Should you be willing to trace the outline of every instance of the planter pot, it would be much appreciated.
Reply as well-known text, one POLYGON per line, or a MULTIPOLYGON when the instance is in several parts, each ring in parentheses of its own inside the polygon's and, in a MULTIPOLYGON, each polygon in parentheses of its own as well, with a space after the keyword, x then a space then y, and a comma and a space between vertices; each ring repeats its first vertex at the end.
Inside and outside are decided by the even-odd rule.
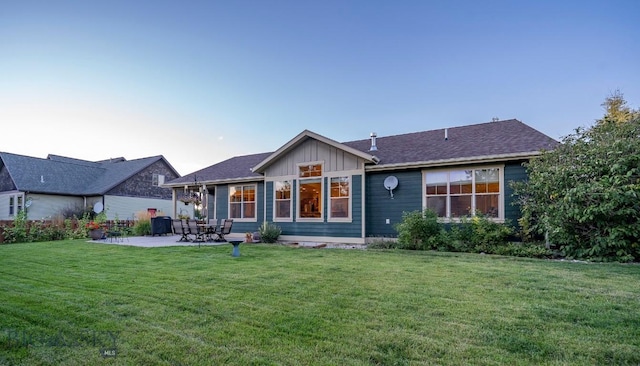
POLYGON ((89 234, 92 239, 93 240, 97 240, 102 239, 104 235, 104 231, 101 229, 94 229, 90 230, 89 234))

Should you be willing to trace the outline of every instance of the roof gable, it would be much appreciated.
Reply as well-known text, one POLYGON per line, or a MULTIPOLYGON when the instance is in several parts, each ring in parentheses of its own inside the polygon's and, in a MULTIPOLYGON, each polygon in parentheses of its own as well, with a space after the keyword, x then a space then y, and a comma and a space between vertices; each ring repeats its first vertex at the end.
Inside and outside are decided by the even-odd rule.
POLYGON ((363 159, 368 162, 375 162, 375 157, 372 155, 363 151, 344 144, 340 143, 308 130, 304 130, 299 134, 269 156, 251 169, 255 172, 260 173, 264 171, 264 169, 285 154, 298 146, 308 139, 314 139, 333 147, 347 152, 363 159))

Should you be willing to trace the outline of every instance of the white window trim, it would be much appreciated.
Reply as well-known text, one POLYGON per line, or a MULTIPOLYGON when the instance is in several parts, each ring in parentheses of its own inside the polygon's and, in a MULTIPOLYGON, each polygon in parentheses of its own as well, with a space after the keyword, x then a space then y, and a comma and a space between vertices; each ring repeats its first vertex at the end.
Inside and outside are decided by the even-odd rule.
POLYGON ((25 206, 25 194, 23 193, 19 193, 15 194, 12 194, 8 195, 8 203, 7 210, 8 217, 14 217, 22 210, 24 210, 25 206), (11 207, 10 203, 12 198, 13 198, 13 213, 10 213, 10 209, 11 207), (20 197, 21 204, 19 205, 18 203, 20 197))
POLYGON ((352 222, 352 216, 353 208, 352 210, 353 200, 353 174, 344 174, 344 172, 332 172, 332 174, 326 176, 328 184, 327 195, 327 222, 352 222), (341 178, 345 176, 349 180, 348 213, 348 217, 343 217, 333 218, 331 215, 331 199, 332 201, 331 192, 331 178, 341 178))
MULTIPOLYGON (((229 184, 227 190, 227 209, 228 215, 227 215, 229 219, 233 219, 234 222, 257 222, 258 210, 258 183, 239 183, 237 184, 229 184), (255 194, 255 200, 253 201, 255 205, 255 217, 251 218, 234 218, 230 217, 231 209, 230 191, 232 187, 236 187, 241 185, 241 187, 248 186, 253 186, 255 194)), ((241 212, 244 214, 243 202, 240 202, 241 206, 241 212)))
POLYGON ((152 186, 159 187, 164 184, 165 178, 164 174, 154 173, 152 175, 152 186))
MULTIPOLYGON (((451 166, 447 168, 429 169, 423 169, 421 173, 422 175, 422 207, 426 209, 427 205, 426 184, 426 173, 450 172, 453 171, 468 170, 499 169, 499 179, 500 187, 498 207, 499 213, 497 218, 488 217, 489 220, 501 223, 505 221, 505 211, 504 196, 505 192, 504 173, 504 165, 476 165, 472 166, 451 166)), ((452 223, 461 222, 460 218, 450 218, 451 213, 450 200, 451 195, 450 191, 447 195, 447 204, 446 211, 447 217, 439 217, 439 221, 446 223, 452 223)), ((472 209, 471 207, 472 216, 475 216, 476 197, 475 188, 475 175, 474 173, 472 183, 472 209)))
POLYGON ((272 181, 273 185, 272 190, 273 190, 272 213, 272 222, 293 222, 293 207, 294 207, 293 203, 295 195, 294 196, 295 188, 295 183, 294 185, 295 178, 291 177, 287 177, 289 178, 277 179, 272 181), (276 182, 284 182, 286 181, 290 182, 291 186, 290 197, 290 204, 289 217, 276 217, 276 205, 277 201, 276 196, 276 182))
POLYGON ((311 161, 309 162, 305 162, 297 163, 296 166, 297 171, 296 174, 296 199, 295 205, 296 209, 296 222, 325 222, 325 200, 326 196, 325 187, 325 180, 326 176, 325 171, 325 161, 311 161), (320 218, 304 218, 300 216, 301 211, 300 202, 300 191, 302 184, 305 180, 316 180, 320 179, 321 186, 320 191, 323 196, 321 198, 321 203, 320 218), (300 167, 311 165, 320 165, 323 173, 319 176, 309 177, 300 177, 300 167))

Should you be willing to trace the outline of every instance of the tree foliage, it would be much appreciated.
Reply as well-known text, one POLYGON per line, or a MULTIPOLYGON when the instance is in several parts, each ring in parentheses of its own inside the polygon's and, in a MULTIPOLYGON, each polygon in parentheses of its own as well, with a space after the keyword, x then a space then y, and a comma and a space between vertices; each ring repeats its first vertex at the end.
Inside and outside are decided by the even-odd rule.
POLYGON ((560 246, 564 254, 569 257, 603 261, 631 261, 640 259, 640 113, 627 107, 620 93, 606 99, 604 104, 607 114, 592 127, 576 129, 574 133, 564 138, 561 145, 552 151, 545 152, 538 158, 531 160, 527 165, 529 181, 514 184, 515 193, 519 200, 523 215, 522 226, 538 234, 548 233, 551 242, 560 246))

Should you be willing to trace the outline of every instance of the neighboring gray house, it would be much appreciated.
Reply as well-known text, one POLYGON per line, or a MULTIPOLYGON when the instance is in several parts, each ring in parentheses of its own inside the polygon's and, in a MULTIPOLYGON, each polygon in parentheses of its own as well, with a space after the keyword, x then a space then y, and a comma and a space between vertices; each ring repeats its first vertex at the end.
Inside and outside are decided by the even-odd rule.
POLYGON ((16 213, 26 208, 29 219, 49 219, 70 208, 93 208, 96 203, 100 202, 106 210, 108 219, 133 219, 137 212, 153 209, 169 214, 174 210, 171 190, 163 187, 164 181, 174 180, 180 176, 163 156, 156 156, 132 160, 121 158, 93 162, 54 155, 50 155, 45 159, 0 152, 0 220, 12 220, 16 213))
POLYGON ((430 208, 437 212, 444 222, 455 222, 459 217, 481 212, 497 221, 516 220, 520 214, 519 209, 513 206, 509 182, 526 179, 526 170, 521 164, 543 151, 555 148, 558 142, 517 120, 506 120, 480 124, 383 137, 378 137, 341 143, 307 130, 303 131, 274 152, 236 157, 168 182, 164 185, 173 188, 176 196, 194 190, 204 192, 204 210, 209 218, 234 218, 233 232, 255 231, 263 221, 276 222, 282 229, 282 240, 294 241, 333 242, 361 244, 373 237, 393 237, 398 235, 393 225, 401 221, 403 212, 430 208))

